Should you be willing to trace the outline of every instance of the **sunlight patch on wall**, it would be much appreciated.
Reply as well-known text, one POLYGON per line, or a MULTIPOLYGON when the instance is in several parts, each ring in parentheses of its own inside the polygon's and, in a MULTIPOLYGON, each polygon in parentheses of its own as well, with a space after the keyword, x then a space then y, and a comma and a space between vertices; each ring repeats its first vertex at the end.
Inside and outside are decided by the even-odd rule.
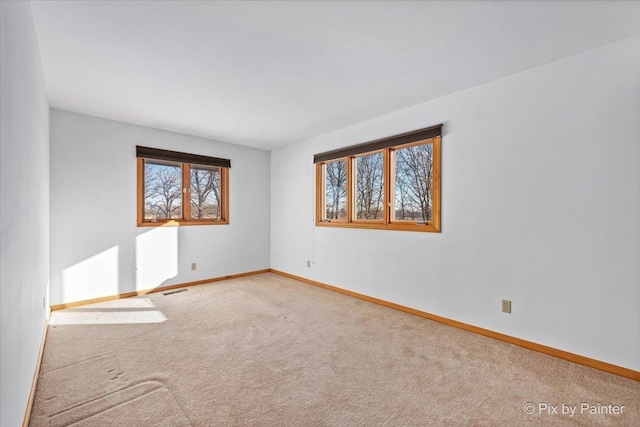
POLYGON ((63 280, 63 293, 65 301, 76 301, 89 299, 106 295, 114 295, 119 293, 119 247, 115 246, 63 270, 62 278, 63 280))
POLYGON ((178 233, 179 227, 158 227, 138 235, 136 238, 136 290, 143 290, 155 288, 162 285, 165 281, 178 275, 178 233))

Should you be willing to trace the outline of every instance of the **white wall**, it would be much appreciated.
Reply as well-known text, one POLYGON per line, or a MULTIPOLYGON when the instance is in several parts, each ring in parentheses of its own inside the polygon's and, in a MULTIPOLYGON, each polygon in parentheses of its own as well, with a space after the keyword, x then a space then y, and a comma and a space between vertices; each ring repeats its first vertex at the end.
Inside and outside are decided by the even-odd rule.
POLYGON ((51 110, 51 304, 75 301, 269 268, 269 152, 53 109, 51 110), (231 159, 230 182, 230 224, 213 226, 136 227, 136 145, 207 155, 231 159), (195 271, 189 270, 192 262, 198 264, 195 271))
POLYGON ((273 268, 499 332, 640 371, 640 97, 640 37, 634 37, 379 118, 273 151, 271 155, 271 264, 273 268), (314 199, 312 154, 444 122, 442 181, 442 234, 376 230, 317 228, 313 224, 314 199), (513 313, 509 315, 500 312, 500 298, 513 300, 513 313), (306 259, 316 260, 312 268, 306 268, 306 259))
POLYGON ((49 270, 49 109, 30 4, 26 2, 1 2, 0 3, 0 111, 0 305, 1 309, 0 368, 0 426, 21 426, 27 405, 41 340, 44 331, 48 305, 46 300, 49 270))

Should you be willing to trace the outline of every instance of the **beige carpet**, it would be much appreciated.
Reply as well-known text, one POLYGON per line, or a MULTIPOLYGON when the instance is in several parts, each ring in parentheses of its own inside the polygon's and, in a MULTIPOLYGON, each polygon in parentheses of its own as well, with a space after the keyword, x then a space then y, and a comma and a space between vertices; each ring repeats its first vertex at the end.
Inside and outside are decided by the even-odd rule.
POLYGON ((360 426, 495 425, 514 426, 537 425, 640 425, 640 383, 575 364, 269 273, 189 288, 185 291, 166 296, 161 293, 54 312, 51 318, 31 420, 31 426, 213 426, 236 425, 284 426, 360 426), (621 415, 581 413, 581 403, 596 405, 624 405, 621 415), (562 404, 576 406, 574 415, 562 414, 562 404), (524 409, 528 401, 535 405, 534 415, 527 415, 524 409), (539 403, 556 404, 558 414, 545 407, 539 403))

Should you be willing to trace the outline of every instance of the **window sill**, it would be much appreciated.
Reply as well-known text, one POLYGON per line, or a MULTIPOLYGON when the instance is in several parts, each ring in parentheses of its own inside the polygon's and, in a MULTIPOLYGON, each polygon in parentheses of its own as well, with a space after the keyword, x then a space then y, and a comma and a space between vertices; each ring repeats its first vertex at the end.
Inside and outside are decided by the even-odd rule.
POLYGON ((168 227, 191 226, 198 226, 221 225, 228 225, 229 221, 225 220, 213 221, 187 221, 172 220, 168 221, 144 222, 138 222, 137 225, 139 227, 168 227))
POLYGON ((413 223, 410 224, 392 223, 387 224, 383 223, 351 222, 352 223, 342 222, 332 222, 324 221, 320 222, 316 221, 316 226, 321 227, 348 228, 373 229, 401 231, 426 232, 432 232, 439 233, 441 232, 440 227, 433 223, 421 224, 420 225, 413 223))

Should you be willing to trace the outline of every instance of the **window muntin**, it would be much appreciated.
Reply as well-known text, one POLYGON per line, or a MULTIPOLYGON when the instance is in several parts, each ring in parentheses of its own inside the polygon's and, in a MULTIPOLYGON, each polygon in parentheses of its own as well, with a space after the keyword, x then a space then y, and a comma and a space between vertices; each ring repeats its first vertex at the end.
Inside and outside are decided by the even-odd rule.
MULTIPOLYGON (((400 144, 364 153, 356 146, 359 152, 337 160, 329 159, 323 161, 320 157, 330 157, 334 152, 323 153, 315 156, 316 170, 316 225, 334 227, 369 228, 414 231, 440 232, 440 187, 441 137, 438 135, 430 138, 400 144), (327 166, 339 160, 347 171, 346 193, 347 217, 340 219, 330 218, 334 208, 328 206, 331 194, 327 189, 327 166)), ((352 148, 348 148, 339 151, 347 152, 352 148)))
POLYGON ((348 175, 346 158, 335 161, 328 162, 323 165, 324 193, 324 207, 323 211, 324 215, 323 219, 331 221, 343 221, 347 219, 347 182, 348 175))
POLYGON ((383 152, 374 153, 355 157, 355 214, 354 216, 356 220, 384 220, 384 196, 385 192, 384 165, 384 157, 383 152))
POLYGON ((138 226, 156 226, 170 223, 177 225, 200 225, 229 224, 229 204, 228 187, 229 167, 200 165, 148 158, 138 157, 138 226))

